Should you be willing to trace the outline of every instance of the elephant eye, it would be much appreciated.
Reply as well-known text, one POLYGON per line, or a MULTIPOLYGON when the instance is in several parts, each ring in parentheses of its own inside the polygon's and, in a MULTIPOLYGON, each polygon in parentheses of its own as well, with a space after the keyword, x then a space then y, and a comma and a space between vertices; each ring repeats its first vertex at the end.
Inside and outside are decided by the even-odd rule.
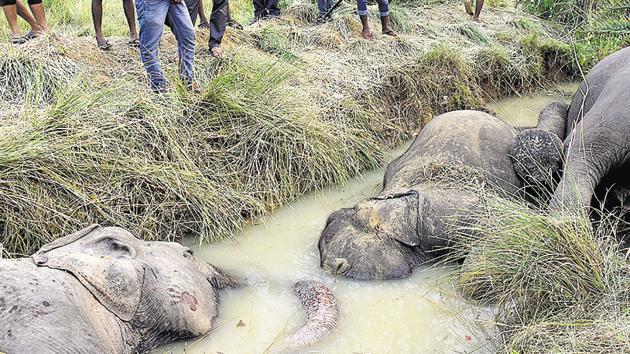
POLYGON ((188 258, 192 256, 193 256, 193 251, 191 249, 187 249, 185 253, 184 252, 184 257, 188 258))

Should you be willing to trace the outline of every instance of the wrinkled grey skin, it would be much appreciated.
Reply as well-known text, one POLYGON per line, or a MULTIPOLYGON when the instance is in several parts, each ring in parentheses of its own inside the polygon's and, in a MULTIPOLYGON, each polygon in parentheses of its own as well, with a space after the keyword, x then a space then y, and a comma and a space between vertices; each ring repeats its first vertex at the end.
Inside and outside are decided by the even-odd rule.
POLYGON ((563 169, 562 179, 556 189, 550 205, 551 209, 567 208, 573 210, 589 205, 597 187, 603 187, 617 181, 627 181, 630 169, 630 48, 629 46, 603 59, 592 69, 580 86, 569 108, 567 126, 567 136, 564 142, 566 157, 563 169))
POLYGON ((176 243, 141 241, 122 228, 92 226, 46 245, 32 257, 14 260, 0 260, 0 352, 13 353, 123 353, 146 352, 158 346, 178 340, 204 335, 213 328, 213 319, 217 316, 218 293, 220 289, 235 285, 234 281, 216 268, 193 257, 189 249, 176 243))
MULTIPOLYGON (((195 258, 189 249, 177 243, 141 241, 122 228, 92 226, 44 246, 30 258, 0 261, 0 353, 126 353, 145 352, 162 345, 187 338, 198 337, 211 332, 217 312, 219 289, 238 285, 233 279, 215 267, 195 258)), ((315 281, 299 281, 294 285, 295 293, 306 309, 308 320, 304 326, 286 339, 285 345, 291 348, 311 345, 327 337, 334 331, 338 318, 338 308, 333 292, 323 284, 315 281)))
POLYGON ((435 117, 418 135, 408 150, 389 165, 385 173, 383 190, 377 197, 358 203, 352 208, 341 209, 331 214, 320 237, 319 248, 322 269, 330 273, 358 279, 394 279, 409 276, 414 267, 440 254, 453 243, 451 226, 473 223, 468 215, 479 205, 481 191, 458 187, 468 181, 457 180, 458 176, 453 174, 454 181, 447 182, 444 178, 436 179, 428 178, 425 172, 435 166, 464 166, 479 173, 492 189, 514 195, 522 185, 514 171, 508 151, 516 135, 516 130, 493 116, 478 111, 454 111, 435 117))
POLYGON ((553 101, 542 109, 539 115, 539 121, 536 128, 522 130, 517 136, 510 149, 510 155, 513 159, 515 172, 522 180, 533 186, 546 188, 554 186, 554 177, 561 172, 564 155, 563 141, 565 137, 565 133, 568 111, 568 105, 559 101, 553 101))

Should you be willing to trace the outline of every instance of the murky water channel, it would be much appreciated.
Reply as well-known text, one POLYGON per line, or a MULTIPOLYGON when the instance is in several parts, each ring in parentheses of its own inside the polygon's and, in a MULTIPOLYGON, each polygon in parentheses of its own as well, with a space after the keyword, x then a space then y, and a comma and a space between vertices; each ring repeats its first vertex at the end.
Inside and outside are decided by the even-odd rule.
MULTIPOLYGON (((378 193, 383 172, 373 171, 342 186, 311 194, 277 211, 233 239, 203 247, 194 247, 196 255, 245 280, 248 285, 222 293, 216 330, 204 338, 163 348, 155 352, 194 353, 263 353, 290 332, 300 327, 305 318, 298 302, 291 293, 290 285, 298 279, 317 279, 329 285, 338 297, 341 313, 341 319, 336 333, 318 345, 302 350, 307 353, 413 353, 492 352, 489 339, 494 335, 491 310, 475 306, 465 301, 456 293, 452 276, 453 269, 442 267, 426 267, 416 269, 410 278, 398 281, 378 282, 362 282, 329 276, 320 270, 317 246, 318 237, 329 214, 338 208, 351 206, 358 201, 378 193)), ((501 118, 520 126, 535 126, 538 112, 543 105, 562 95, 545 93, 532 96, 506 99, 489 105, 501 118)), ((392 157, 405 151, 392 152, 392 157)), ((565 87, 574 90, 575 85, 565 87)))

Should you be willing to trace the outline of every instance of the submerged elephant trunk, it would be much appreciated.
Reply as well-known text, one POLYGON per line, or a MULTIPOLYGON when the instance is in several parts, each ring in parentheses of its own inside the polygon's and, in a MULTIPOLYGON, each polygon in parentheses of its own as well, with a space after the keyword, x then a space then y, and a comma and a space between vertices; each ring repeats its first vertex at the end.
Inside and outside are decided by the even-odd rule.
POLYGON ((294 348, 308 346, 312 345, 322 340, 332 334, 336 327, 339 317, 339 311, 336 299, 332 291, 324 284, 320 282, 312 280, 297 281, 293 286, 294 292, 301 302, 307 313, 307 322, 301 328, 285 339, 284 344, 290 348, 294 348))

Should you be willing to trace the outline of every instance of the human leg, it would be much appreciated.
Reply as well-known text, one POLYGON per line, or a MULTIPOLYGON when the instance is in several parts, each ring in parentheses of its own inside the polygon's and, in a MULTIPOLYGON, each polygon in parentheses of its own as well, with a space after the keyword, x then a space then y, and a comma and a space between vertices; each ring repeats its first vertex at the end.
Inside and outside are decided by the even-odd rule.
POLYGON ((133 0, 123 0, 123 8, 124 12, 129 28, 129 33, 130 43, 134 43, 139 39, 138 35, 135 16, 135 12, 133 0))
POLYGON ((199 0, 199 10, 200 26, 198 27, 203 28, 209 28, 209 23, 208 19, 205 14, 205 10, 203 0, 199 0))
POLYGON ((389 11, 389 7, 388 0, 377 0, 379 8, 379 14, 381 19, 382 29, 382 33, 386 35, 393 36, 393 37, 397 36, 397 33, 391 29, 390 24, 389 11))
POLYGON ((136 10, 138 17, 140 31, 139 35, 140 39, 140 55, 151 84, 151 88, 157 92, 161 92, 165 90, 166 86, 166 81, 158 59, 158 48, 166 17, 169 11, 170 4, 170 0, 151 0, 150 6, 146 0, 136 0, 136 10))
POLYGON ((170 3, 168 11, 169 22, 171 23, 171 29, 178 43, 179 63, 179 69, 180 79, 190 88, 193 83, 193 70, 195 50, 195 30, 186 7, 183 3, 170 3))
POLYGON ((279 17, 280 15, 280 10, 278 4, 278 0, 267 0, 266 3, 266 8, 269 15, 269 16, 274 17, 279 17))
POLYGON ((255 19, 259 19, 267 16, 267 11, 264 0, 253 0, 254 12, 255 19))
POLYGON ((228 0, 213 0, 213 4, 211 16, 210 21, 210 35, 209 46, 211 50, 216 47, 220 47, 226 28, 227 24, 228 12, 228 0))
POLYGON ((484 4, 484 0, 477 0, 476 3, 475 12, 473 16, 473 20, 476 21, 480 20, 479 19, 479 16, 481 12, 482 8, 484 4))
POLYGON ((360 18, 362 25, 362 36, 366 39, 373 39, 373 34, 369 27, 368 17, 367 0, 357 0, 357 12, 360 18))
POLYGON ((10 28, 11 32, 11 37, 12 41, 17 40, 15 39, 21 38, 21 33, 17 21, 17 5, 15 0, 11 1, 12 0, 6 0, 2 2, 2 8, 10 28))
POLYGON ((38 28, 37 32, 48 32, 48 27, 44 7, 42 0, 28 0, 29 7, 37 24, 38 28))

